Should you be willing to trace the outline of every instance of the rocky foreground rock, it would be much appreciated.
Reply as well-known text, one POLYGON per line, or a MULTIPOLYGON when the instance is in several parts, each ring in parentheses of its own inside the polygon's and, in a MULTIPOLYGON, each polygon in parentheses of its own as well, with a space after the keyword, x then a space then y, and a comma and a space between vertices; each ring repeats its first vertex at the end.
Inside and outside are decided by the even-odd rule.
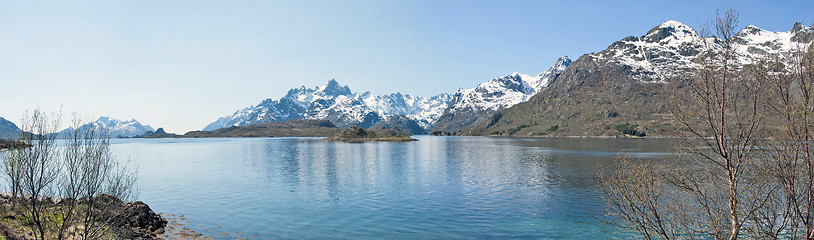
MULTIPOLYGON (((102 194, 96 198, 95 204, 98 210, 97 214, 100 219, 110 219, 103 224, 110 228, 113 238, 120 239, 157 239, 161 238, 168 221, 156 213, 146 204, 140 201, 130 202, 124 202, 117 198, 110 195, 102 194)), ((23 240, 34 239, 29 227, 22 224, 23 219, 18 216, 12 208, 12 201, 11 197, 0 194, 0 239, 18 239, 23 240)), ((55 202, 51 199, 44 199, 42 204, 54 204, 50 207, 59 207, 66 201, 71 201, 65 199, 55 202)))
POLYGON ((126 203, 119 199, 109 195, 103 194, 96 199, 109 207, 109 214, 117 214, 111 219, 115 219, 111 225, 115 228, 115 232, 123 239, 154 239, 164 232, 164 229, 167 225, 167 220, 163 218, 152 210, 148 205, 140 201, 130 202, 126 203))

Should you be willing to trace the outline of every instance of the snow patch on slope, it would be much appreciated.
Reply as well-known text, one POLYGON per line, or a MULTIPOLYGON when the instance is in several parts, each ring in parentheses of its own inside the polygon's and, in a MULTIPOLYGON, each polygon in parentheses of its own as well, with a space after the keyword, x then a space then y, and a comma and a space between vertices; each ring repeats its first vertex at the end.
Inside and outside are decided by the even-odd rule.
POLYGON ((453 113, 457 111, 495 111, 507 108, 527 100, 532 96, 543 89, 572 62, 565 56, 558 59, 556 63, 546 71, 534 76, 523 74, 516 72, 506 76, 490 80, 470 89, 460 89, 453 97, 449 112, 453 113))
MULTIPOLYGON (((102 128, 107 130, 111 137, 115 138, 120 136, 125 137, 131 137, 142 134, 148 131, 155 131, 151 126, 147 125, 143 125, 135 119, 124 121, 106 116, 102 116, 94 122, 85 124, 80 126, 80 130, 86 128, 93 124, 97 127, 102 128)), ((65 136, 69 131, 73 131, 74 129, 72 126, 62 131, 60 131, 60 135, 65 136)))
MULTIPOLYGON (((692 28, 677 21, 669 20, 652 29, 642 37, 628 37, 614 43, 603 52, 589 54, 594 58, 618 63, 630 67, 632 77, 642 82, 666 83, 667 79, 697 67, 695 60, 699 53, 708 47, 720 48, 720 40, 710 37, 706 38, 702 37, 692 28)), ((803 41, 804 37, 812 35, 812 27, 807 27, 796 23, 792 30, 785 32, 774 32, 763 30, 751 25, 746 27, 736 35, 733 47, 739 63, 748 64, 753 59, 770 56, 774 54, 785 54, 796 49, 805 49, 810 45, 810 41, 803 41)))
POLYGON ((231 126, 243 126, 268 122, 284 121, 294 119, 331 119, 339 126, 356 124, 369 121, 372 116, 376 122, 389 119, 394 116, 403 115, 418 122, 420 126, 426 129, 436 122, 451 98, 448 94, 442 94, 428 98, 411 96, 398 93, 383 95, 377 95, 369 92, 359 93, 352 92, 348 86, 340 86, 336 80, 332 79, 326 84, 312 88, 301 87, 290 90, 285 96, 278 100, 267 99, 256 106, 251 106, 237 111, 230 116, 222 117, 203 129, 208 131, 231 126))

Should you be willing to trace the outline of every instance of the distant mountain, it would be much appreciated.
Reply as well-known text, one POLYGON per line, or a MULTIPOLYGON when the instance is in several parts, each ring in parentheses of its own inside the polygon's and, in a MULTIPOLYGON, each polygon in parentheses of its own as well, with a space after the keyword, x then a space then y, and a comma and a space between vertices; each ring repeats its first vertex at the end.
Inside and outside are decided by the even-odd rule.
POLYGON ((507 76, 496 78, 480 84, 476 87, 471 89, 461 89, 453 95, 449 105, 433 127, 431 131, 439 131, 454 132, 475 126, 495 112, 525 101, 530 97, 548 86, 550 82, 566 69, 572 61, 567 57, 560 57, 551 68, 535 76, 521 74, 516 72, 507 76))
MULTIPOLYGON (((128 121, 124 121, 104 116, 100 117, 100 118, 93 122, 96 126, 109 129, 109 133, 112 138, 121 137, 131 137, 139 135, 149 131, 153 133, 154 129, 148 125, 143 125, 134 119, 128 121)), ((69 132, 74 130, 74 127, 70 127, 58 133, 63 136, 69 132)), ((88 123, 81 126, 80 129, 86 128, 91 124, 88 123)))
POLYGON ((449 94, 442 94, 428 98, 418 97, 396 93, 379 96, 369 92, 359 93, 352 92, 348 86, 340 86, 336 80, 332 79, 324 85, 313 88, 302 87, 289 90, 287 94, 278 100, 268 99, 264 100, 257 105, 242 109, 229 116, 222 117, 205 127, 203 131, 210 131, 233 126, 246 126, 261 123, 276 122, 297 119, 322 119, 329 120, 341 128, 345 128, 356 125, 367 128, 395 116, 402 115, 417 122, 421 127, 427 129, 433 125, 448 104, 450 98, 449 94))
MULTIPOLYGON (((666 21, 639 37, 627 37, 612 44, 603 51, 584 55, 575 61, 546 87, 527 101, 493 114, 475 127, 461 132, 467 135, 518 135, 522 136, 545 135, 621 135, 616 126, 629 123, 638 131, 651 135, 674 135, 677 127, 672 125, 669 114, 673 102, 682 100, 681 94, 689 93, 684 84, 684 74, 693 72, 697 65, 694 61, 706 46, 719 46, 720 40, 713 38, 702 38, 693 28, 676 21, 666 21)), ((814 38, 814 28, 797 23, 788 32, 774 32, 763 30, 751 25, 746 27, 735 36, 736 61, 740 64, 748 64, 756 57, 768 57, 787 54, 793 49, 810 47, 814 38)))
POLYGON ((0 118, 0 139, 13 139, 17 138, 20 133, 21 130, 13 123, 1 117, 0 118))

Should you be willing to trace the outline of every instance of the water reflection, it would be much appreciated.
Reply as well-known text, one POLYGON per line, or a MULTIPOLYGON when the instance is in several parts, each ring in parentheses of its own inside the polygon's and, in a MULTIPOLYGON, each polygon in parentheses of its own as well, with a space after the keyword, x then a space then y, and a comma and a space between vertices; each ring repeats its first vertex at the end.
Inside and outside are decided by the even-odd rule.
POLYGON ((181 139, 160 143, 143 140, 122 140, 112 146, 118 155, 131 156, 141 169, 142 199, 158 210, 186 215, 194 227, 222 226, 225 230, 243 232, 245 237, 257 234, 259 239, 276 238, 380 238, 384 236, 395 238, 607 238, 619 235, 612 227, 596 223, 592 217, 602 206, 597 191, 596 172, 621 150, 657 159, 671 147, 670 140, 564 139, 529 139, 474 137, 420 137, 418 142, 400 143, 350 143, 332 142, 311 138, 271 139, 181 139))
POLYGON ((277 174, 281 175, 283 180, 289 191, 295 192, 300 183, 300 153, 299 148, 301 143, 297 141, 286 142, 289 144, 282 144, 278 141, 266 141, 264 146, 265 148, 265 160, 269 163, 266 167, 269 179, 275 179, 277 174))

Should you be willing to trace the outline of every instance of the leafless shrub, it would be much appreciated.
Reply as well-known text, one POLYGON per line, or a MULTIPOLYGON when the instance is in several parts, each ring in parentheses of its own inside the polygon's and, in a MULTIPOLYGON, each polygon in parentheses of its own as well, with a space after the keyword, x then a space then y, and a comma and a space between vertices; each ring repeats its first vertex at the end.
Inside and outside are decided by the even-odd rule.
POLYGON ((58 143, 56 134, 59 127, 59 115, 47 115, 37 109, 23 120, 21 140, 32 147, 12 149, 3 159, 3 170, 10 185, 13 200, 18 194, 25 201, 20 201, 20 217, 29 218, 37 239, 90 239, 109 238, 116 229, 111 224, 120 218, 125 208, 121 199, 128 200, 136 194, 136 174, 124 164, 117 162, 110 150, 110 137, 107 130, 92 123, 85 124, 75 116, 71 131, 67 131, 64 142, 58 143), (59 201, 52 201, 51 197, 57 197, 59 201))
POLYGON ((53 195, 55 185, 59 177, 60 167, 58 156, 59 152, 55 133, 59 128, 60 115, 56 114, 47 114, 36 108, 33 112, 27 113, 20 126, 23 133, 18 140, 31 147, 16 148, 11 150, 3 159, 3 169, 11 188, 13 200, 20 205, 15 208, 21 216, 25 216, 29 220, 32 231, 36 238, 44 239, 48 226, 47 201, 40 201, 45 197, 53 195), (21 200, 16 199, 19 195, 21 200))

